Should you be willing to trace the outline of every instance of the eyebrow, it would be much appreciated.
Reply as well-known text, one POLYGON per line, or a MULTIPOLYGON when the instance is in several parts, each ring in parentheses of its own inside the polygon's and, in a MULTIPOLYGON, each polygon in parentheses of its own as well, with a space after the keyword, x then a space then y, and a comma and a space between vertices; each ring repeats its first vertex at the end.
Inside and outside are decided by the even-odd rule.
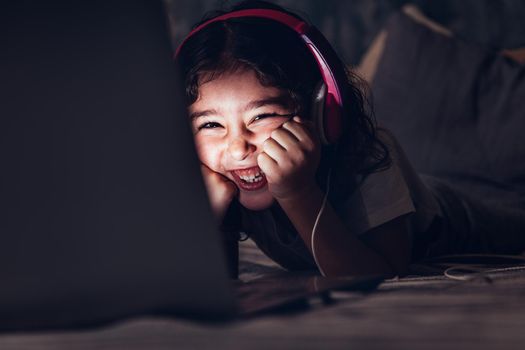
MULTIPOLYGON (((282 94, 277 96, 252 101, 245 106, 242 110, 243 112, 269 105, 276 105, 287 108, 292 106, 291 100, 286 94, 282 94)), ((190 120, 193 121, 196 119, 210 115, 217 114, 217 112, 214 108, 201 111, 197 111, 190 114, 190 120)))
POLYGON ((270 97, 258 100, 252 101, 247 105, 245 107, 243 110, 246 111, 262 107, 262 106, 271 105, 277 105, 283 107, 291 107, 292 103, 291 104, 291 100, 286 94, 282 94, 274 97, 270 97))
POLYGON ((190 114, 190 121, 192 121, 198 118, 203 117, 210 115, 217 114, 217 111, 214 109, 210 109, 202 111, 197 111, 190 114))

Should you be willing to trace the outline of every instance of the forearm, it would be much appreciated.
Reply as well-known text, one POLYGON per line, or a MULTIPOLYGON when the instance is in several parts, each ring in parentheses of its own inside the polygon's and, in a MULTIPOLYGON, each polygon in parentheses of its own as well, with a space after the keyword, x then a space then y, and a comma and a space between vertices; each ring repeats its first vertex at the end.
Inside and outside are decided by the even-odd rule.
MULTIPOLYGON (((396 275, 391 267, 383 257, 370 248, 344 226, 342 222, 329 203, 327 203, 317 226, 315 236, 315 249, 317 261, 327 276, 344 275, 383 274, 387 276, 396 275)), ((315 185, 312 189, 296 197, 278 201, 280 205, 291 221, 308 248, 312 250, 311 244, 312 230, 323 200, 324 193, 315 185)))

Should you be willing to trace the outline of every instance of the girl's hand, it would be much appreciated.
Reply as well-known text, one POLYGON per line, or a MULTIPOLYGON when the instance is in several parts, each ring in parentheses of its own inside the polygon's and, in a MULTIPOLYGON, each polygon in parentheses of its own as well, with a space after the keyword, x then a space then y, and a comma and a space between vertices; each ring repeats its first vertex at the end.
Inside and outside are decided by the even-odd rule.
POLYGON ((285 200, 294 198, 310 190, 316 185, 315 176, 320 160, 320 142, 318 136, 309 129, 308 125, 296 116, 291 120, 286 122, 279 128, 273 131, 270 136, 263 144, 263 151, 258 156, 257 161, 259 166, 264 173, 268 182, 269 190, 277 200, 285 200))
POLYGON ((233 182, 224 176, 212 170, 204 164, 201 164, 201 169, 208 195, 212 210, 219 221, 223 219, 226 211, 231 202, 238 193, 238 189, 234 182, 233 182))

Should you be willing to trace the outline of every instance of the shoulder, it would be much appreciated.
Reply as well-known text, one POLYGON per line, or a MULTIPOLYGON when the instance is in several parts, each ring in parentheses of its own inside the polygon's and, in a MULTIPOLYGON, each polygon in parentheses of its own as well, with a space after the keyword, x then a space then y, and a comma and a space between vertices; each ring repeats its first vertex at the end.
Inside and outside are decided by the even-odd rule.
POLYGON ((406 176, 406 164, 402 149, 392 132, 384 127, 377 127, 375 136, 384 144, 388 151, 390 160, 387 164, 364 176, 357 176, 357 184, 354 191, 338 205, 337 211, 350 230, 359 235, 373 228, 381 225, 400 216, 414 212, 415 208, 411 195, 410 184, 406 176))
POLYGON ((411 230, 416 231, 424 231, 428 226, 435 216, 439 214, 439 207, 434 197, 411 164, 404 151, 394 134, 387 128, 381 126, 376 129, 376 137, 382 141, 388 150, 390 159, 389 164, 373 172, 362 178, 352 195, 344 201, 341 216, 352 226, 357 234, 363 233, 403 215, 410 214, 411 230))

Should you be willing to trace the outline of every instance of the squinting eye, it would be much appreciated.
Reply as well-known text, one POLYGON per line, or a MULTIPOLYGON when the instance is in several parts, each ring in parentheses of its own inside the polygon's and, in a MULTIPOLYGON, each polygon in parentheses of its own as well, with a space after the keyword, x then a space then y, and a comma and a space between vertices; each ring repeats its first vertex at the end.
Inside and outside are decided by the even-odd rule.
POLYGON ((198 126, 197 130, 206 129, 211 129, 220 127, 222 126, 218 123, 214 122, 207 122, 198 126))
POLYGON ((270 113, 266 113, 264 114, 260 114, 254 117, 253 121, 256 121, 264 119, 270 117, 284 117, 289 118, 293 115, 292 114, 288 114, 270 113))

